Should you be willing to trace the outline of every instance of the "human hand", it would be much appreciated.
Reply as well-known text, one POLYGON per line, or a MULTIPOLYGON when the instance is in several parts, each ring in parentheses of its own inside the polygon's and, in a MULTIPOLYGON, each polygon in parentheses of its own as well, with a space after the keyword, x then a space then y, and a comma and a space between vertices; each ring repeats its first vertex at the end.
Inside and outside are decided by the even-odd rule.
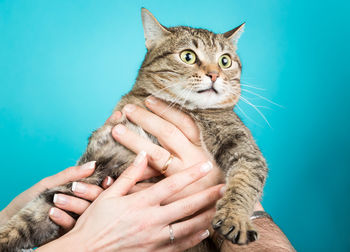
MULTIPOLYGON (((207 152, 200 144, 200 132, 192 118, 186 114, 176 109, 170 107, 165 103, 153 97, 149 97, 146 101, 146 105, 152 112, 132 104, 126 105, 122 110, 129 120, 138 125, 157 138, 161 146, 156 145, 120 124, 113 129, 112 134, 116 140, 127 148, 136 153, 144 149, 148 154, 150 164, 157 172, 153 170, 153 174, 149 171, 150 176, 160 175, 159 173, 172 153, 174 157, 165 173, 166 176, 170 176, 181 171, 185 167, 189 167, 195 164, 209 159, 213 162, 210 155, 207 152)), ((214 169, 208 176, 194 183, 178 194, 168 199, 163 203, 168 203, 198 192, 223 181, 222 173, 218 167, 214 163, 214 169)), ((138 183, 131 191, 134 192, 149 186, 149 184, 138 183)), ((123 115, 118 111, 111 116, 111 121, 117 121, 123 115)))
POLYGON ((126 195, 131 188, 142 178, 143 173, 147 166, 146 152, 140 152, 132 166, 125 170, 112 186, 103 192, 99 196, 81 216, 72 230, 62 237, 38 249, 38 251, 52 251, 56 248, 80 251, 181 251, 194 246, 210 234, 206 229, 210 222, 214 209, 199 211, 214 204, 221 196, 220 190, 222 185, 215 186, 191 196, 166 205, 160 204, 167 198, 177 193, 196 181, 211 173, 212 166, 210 162, 203 162, 169 177, 146 189, 132 194, 126 195), (171 222, 175 238, 174 243, 170 245, 169 226, 171 222), (195 217, 177 223, 177 221, 197 213, 195 217))
MULTIPOLYGON (((58 186, 90 176, 94 171, 95 168, 94 163, 88 163, 82 166, 76 166, 70 167, 54 175, 47 177, 43 179, 33 186, 20 194, 15 198, 11 202, 7 207, 0 212, 0 226, 5 223, 14 215, 28 203, 44 191, 58 186)), ((74 225, 72 217, 71 217, 63 211, 57 208, 57 217, 50 216, 55 223, 63 227, 64 230, 68 230, 74 225)), ((76 195, 89 200, 94 197, 102 191, 102 188, 92 185, 85 185, 88 189, 86 194, 76 195)), ((65 205, 56 204, 57 206, 69 211, 75 212, 75 208, 83 201, 80 199, 69 199, 65 205)), ((111 178, 106 178, 103 182, 102 187, 106 188, 114 182, 111 178)), ((85 200, 85 205, 87 203, 85 200)))

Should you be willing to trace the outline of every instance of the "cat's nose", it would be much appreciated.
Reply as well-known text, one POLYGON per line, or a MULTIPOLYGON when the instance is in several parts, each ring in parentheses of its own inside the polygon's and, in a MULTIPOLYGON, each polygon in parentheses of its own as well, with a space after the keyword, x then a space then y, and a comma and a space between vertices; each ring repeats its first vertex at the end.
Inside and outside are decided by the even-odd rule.
POLYGON ((219 76, 218 72, 210 72, 206 74, 207 76, 211 78, 212 82, 214 83, 219 76))

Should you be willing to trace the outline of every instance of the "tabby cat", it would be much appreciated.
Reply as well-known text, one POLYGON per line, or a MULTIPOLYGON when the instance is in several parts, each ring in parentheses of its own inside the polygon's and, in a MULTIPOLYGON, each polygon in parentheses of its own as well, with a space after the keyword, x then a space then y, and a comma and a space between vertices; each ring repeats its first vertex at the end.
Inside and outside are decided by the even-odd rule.
MULTIPOLYGON (((147 52, 136 81, 131 91, 122 98, 114 110, 121 110, 124 105, 131 103, 144 107, 144 99, 151 95, 176 105, 193 117, 201 132, 201 142, 225 174, 226 184, 227 189, 224 195, 217 203, 216 215, 213 220, 213 228, 233 243, 244 244, 258 239, 258 234, 250 220, 254 205, 261 195, 267 174, 267 165, 250 132, 232 110, 240 96, 240 86, 241 64, 236 52, 236 44, 244 25, 243 24, 223 34, 216 34, 204 29, 196 29, 182 26, 167 28, 161 25, 148 10, 142 8, 141 12, 146 42, 147 52)), ((63 193, 72 195, 71 183, 46 191, 29 203, 14 216, 0 229, 0 251, 14 251, 24 248, 32 248, 45 243, 59 236, 59 227, 48 218, 48 211, 53 205, 53 197, 55 193, 63 193)), ((120 121, 107 123, 93 133, 89 139, 87 149, 78 162, 79 165, 96 160, 96 171, 92 176, 83 180, 88 183, 99 185, 106 176, 118 177, 136 155, 116 142, 111 135, 111 130, 117 123, 121 123, 152 141, 157 142, 155 138, 124 117, 120 121)))

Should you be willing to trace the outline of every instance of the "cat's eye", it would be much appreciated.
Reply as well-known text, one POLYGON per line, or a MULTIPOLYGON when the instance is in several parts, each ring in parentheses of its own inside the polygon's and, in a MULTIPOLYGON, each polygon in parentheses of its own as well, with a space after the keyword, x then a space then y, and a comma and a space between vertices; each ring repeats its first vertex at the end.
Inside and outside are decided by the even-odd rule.
POLYGON ((180 57, 182 61, 188 64, 194 64, 196 61, 196 55, 193 51, 189 50, 185 50, 180 53, 180 57))
POLYGON ((228 68, 232 65, 232 61, 229 55, 227 54, 223 54, 225 55, 220 56, 219 61, 219 63, 218 61, 220 67, 224 69, 228 68))

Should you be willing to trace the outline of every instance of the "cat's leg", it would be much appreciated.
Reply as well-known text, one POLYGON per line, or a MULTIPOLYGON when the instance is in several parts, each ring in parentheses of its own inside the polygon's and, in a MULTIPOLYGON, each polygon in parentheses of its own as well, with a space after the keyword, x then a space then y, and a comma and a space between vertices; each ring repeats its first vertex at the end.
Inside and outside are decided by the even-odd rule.
POLYGON ((250 217, 253 212, 254 206, 261 196, 267 173, 267 167, 265 161, 260 152, 256 151, 248 152, 249 149, 245 149, 235 148, 233 146, 225 151, 226 154, 216 155, 217 159, 216 161, 223 166, 230 166, 226 175, 226 191, 221 199, 217 203, 217 210, 212 223, 214 228, 228 239, 234 243, 241 244, 246 244, 258 239, 258 234, 251 222, 250 217))
POLYGON ((59 193, 72 194, 68 185, 66 186, 62 186, 46 191, 30 202, 8 221, 5 225, 0 228, 0 251, 5 252, 9 251, 10 252, 17 251, 24 248, 33 248, 56 238, 59 236, 59 226, 52 222, 49 217, 49 210, 53 205, 52 201, 54 193, 59 193))

